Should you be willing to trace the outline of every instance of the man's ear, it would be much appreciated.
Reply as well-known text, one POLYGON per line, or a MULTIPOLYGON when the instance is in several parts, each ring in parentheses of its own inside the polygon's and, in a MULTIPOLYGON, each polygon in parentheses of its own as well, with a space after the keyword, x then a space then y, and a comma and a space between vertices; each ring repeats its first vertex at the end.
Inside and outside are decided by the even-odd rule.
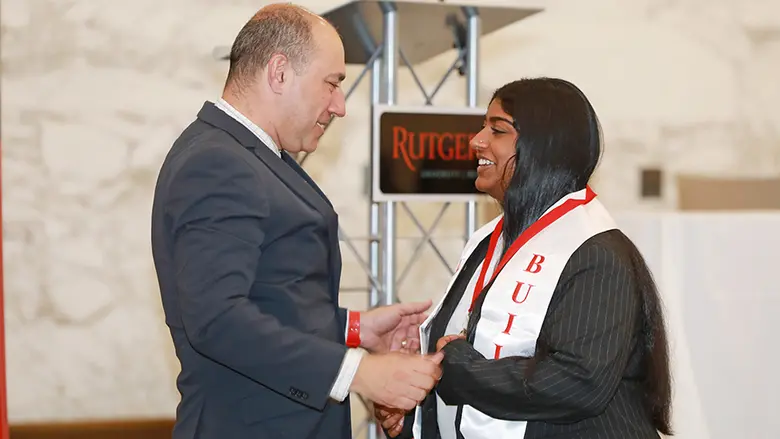
POLYGON ((291 78, 289 77, 291 69, 290 68, 290 63, 287 57, 283 54, 276 53, 272 56, 267 66, 266 72, 270 89, 277 94, 281 94, 284 88, 291 78))

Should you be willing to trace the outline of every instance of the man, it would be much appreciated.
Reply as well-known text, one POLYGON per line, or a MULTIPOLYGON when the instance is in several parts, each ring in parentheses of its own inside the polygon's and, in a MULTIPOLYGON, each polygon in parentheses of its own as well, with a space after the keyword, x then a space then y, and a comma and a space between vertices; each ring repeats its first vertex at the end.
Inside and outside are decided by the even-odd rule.
POLYGON ((350 439, 348 394, 351 390, 386 406, 411 409, 427 394, 439 377, 441 356, 414 356, 388 352, 419 341, 412 338, 430 303, 397 305, 358 314, 337 307, 341 264, 336 213, 323 193, 287 153, 313 152, 331 118, 345 116, 345 97, 340 86, 345 74, 344 49, 336 30, 321 18, 293 5, 271 5, 260 10, 241 30, 232 47, 228 77, 222 98, 215 104, 206 102, 193 123, 177 138, 162 167, 156 187, 152 217, 153 252, 165 314, 182 370, 176 383, 181 394, 173 439, 291 438, 300 439, 350 439))

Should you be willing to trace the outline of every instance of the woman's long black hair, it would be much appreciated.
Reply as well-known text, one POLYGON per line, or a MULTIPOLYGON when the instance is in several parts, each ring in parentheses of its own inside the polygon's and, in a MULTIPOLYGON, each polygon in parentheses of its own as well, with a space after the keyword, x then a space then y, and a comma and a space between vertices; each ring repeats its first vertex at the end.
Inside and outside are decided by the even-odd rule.
MULTIPOLYGON (((503 110, 513 118, 513 124, 517 134, 515 160, 504 170, 507 181, 502 206, 504 213, 503 242, 512 242, 556 202, 568 194, 585 189, 600 159, 602 140, 600 125, 595 111, 586 97, 576 86, 564 80, 552 78, 533 78, 511 82, 496 91, 491 100, 499 102, 503 110)), ((661 301, 653 276, 639 250, 633 247, 632 263, 642 301, 643 325, 642 345, 645 368, 644 387, 644 403, 656 429, 666 435, 671 434, 671 375, 669 361, 668 345, 661 301)))

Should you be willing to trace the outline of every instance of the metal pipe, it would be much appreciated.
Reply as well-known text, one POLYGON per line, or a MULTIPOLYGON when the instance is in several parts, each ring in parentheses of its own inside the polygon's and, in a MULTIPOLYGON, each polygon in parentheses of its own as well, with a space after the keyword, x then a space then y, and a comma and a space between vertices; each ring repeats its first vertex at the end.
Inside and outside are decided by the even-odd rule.
MULTIPOLYGON (((382 78, 384 86, 383 103, 387 105, 396 105, 397 95, 397 79, 399 59, 398 41, 399 23, 396 5, 392 2, 381 2, 380 4, 383 14, 383 35, 382 78)), ((382 260, 383 266, 382 273, 384 292, 384 305, 394 304, 395 299, 395 275, 396 261, 395 248, 396 214, 394 202, 385 202, 383 207, 384 219, 382 238, 382 260)))
MULTIPOLYGON (((370 275, 375 279, 380 279, 380 247, 378 238, 380 235, 380 214, 379 203, 370 199, 369 236, 369 265, 370 275)), ((377 58, 372 61, 371 66, 371 120, 373 121, 373 106, 381 101, 381 73, 381 58, 377 58)), ((369 293, 369 308, 377 306, 380 302, 380 290, 371 283, 371 287, 369 293)), ((370 148, 371 152, 371 157, 369 163, 370 172, 373 173, 373 162, 374 148, 370 148)), ((372 174, 368 182, 370 186, 374 177, 372 174)), ((369 198, 372 190, 369 186, 369 198)), ((373 123, 371 123, 371 130, 373 130, 373 123)), ((373 132, 370 138, 373 139, 373 132)))
MULTIPOLYGON (((475 108, 478 104, 478 81, 479 49, 480 27, 481 23, 479 14, 477 8, 471 7, 463 7, 467 20, 466 69, 466 87, 467 105, 475 108)), ((475 200, 466 202, 465 239, 468 240, 477 229, 477 210, 475 200)))
POLYGON ((383 68, 382 81, 384 85, 384 91, 382 103, 389 105, 396 105, 397 95, 397 78, 399 63, 398 36, 399 26, 397 8, 394 2, 383 1, 380 4, 383 14, 383 68))
MULTIPOLYGON (((382 292, 371 289, 371 306, 393 304, 395 293, 395 234, 396 230, 395 215, 395 207, 393 202, 384 202, 381 210, 378 203, 371 201, 370 224, 372 239, 369 249, 372 258, 371 267, 372 274, 381 274, 382 292), (381 227, 381 241, 376 241, 381 227)), ((380 2, 380 6, 383 14, 383 43, 381 61, 377 59, 372 67, 372 88, 371 92, 372 106, 372 126, 373 124, 373 104, 381 103, 395 106, 397 94, 398 48, 398 17, 396 5, 391 2, 380 2)), ((369 417, 368 432, 368 439, 376 439, 382 435, 381 426, 375 422, 372 413, 369 417)), ((373 169, 373 160, 370 165, 373 169)))

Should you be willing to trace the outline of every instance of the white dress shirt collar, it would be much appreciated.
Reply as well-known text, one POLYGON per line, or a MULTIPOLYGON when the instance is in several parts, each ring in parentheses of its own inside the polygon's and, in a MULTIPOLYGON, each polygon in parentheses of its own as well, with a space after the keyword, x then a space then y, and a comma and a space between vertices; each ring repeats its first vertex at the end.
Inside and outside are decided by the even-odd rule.
POLYGON ((221 98, 214 103, 217 108, 218 108, 236 120, 248 129, 279 157, 281 157, 281 150, 271 137, 271 136, 258 126, 242 114, 222 98, 221 98))

